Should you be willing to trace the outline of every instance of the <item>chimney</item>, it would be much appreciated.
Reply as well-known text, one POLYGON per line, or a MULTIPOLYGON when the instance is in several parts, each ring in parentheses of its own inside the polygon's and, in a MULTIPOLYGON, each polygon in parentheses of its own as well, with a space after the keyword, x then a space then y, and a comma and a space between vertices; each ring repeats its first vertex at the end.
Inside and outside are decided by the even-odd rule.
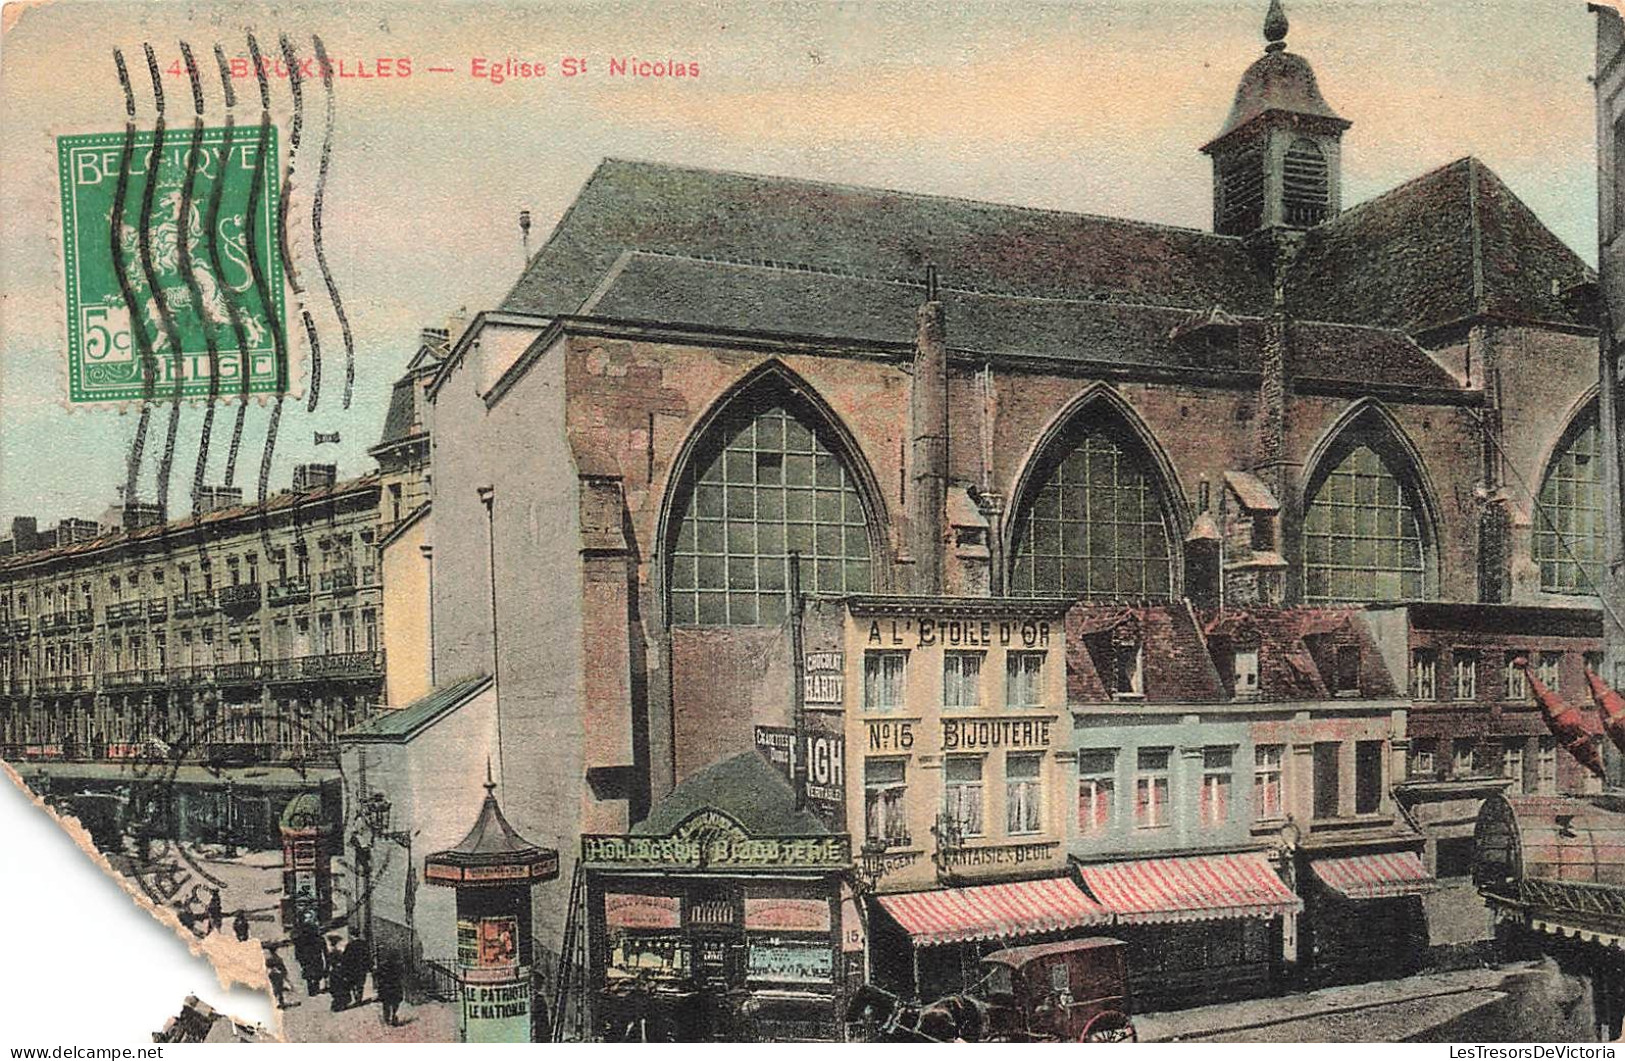
POLYGON ((122 529, 129 531, 158 524, 163 522, 162 510, 156 503, 128 502, 122 506, 119 516, 122 529))
POLYGON ((60 546, 91 540, 97 536, 99 528, 95 521, 73 518, 61 519, 53 532, 54 544, 60 546))
POLYGON ((445 328, 449 345, 455 345, 460 339, 468 324, 468 314, 466 306, 462 306, 447 317, 445 328))
POLYGON ((37 530, 38 522, 35 517, 13 517, 11 539, 14 544, 15 551, 19 553, 29 552, 41 547, 42 543, 37 530))
POLYGON ((297 493, 304 493, 333 486, 336 481, 336 473, 337 469, 335 464, 307 463, 295 466, 292 483, 292 490, 297 493))
POLYGON ((915 563, 915 592, 928 595, 942 594, 946 543, 946 501, 948 481, 948 365, 944 307, 938 296, 936 266, 927 266, 926 300, 917 310, 917 337, 911 400, 912 445, 911 548, 915 563))
POLYGON ((243 488, 239 486, 204 486, 199 493, 196 507, 199 514, 237 506, 243 504, 243 488))

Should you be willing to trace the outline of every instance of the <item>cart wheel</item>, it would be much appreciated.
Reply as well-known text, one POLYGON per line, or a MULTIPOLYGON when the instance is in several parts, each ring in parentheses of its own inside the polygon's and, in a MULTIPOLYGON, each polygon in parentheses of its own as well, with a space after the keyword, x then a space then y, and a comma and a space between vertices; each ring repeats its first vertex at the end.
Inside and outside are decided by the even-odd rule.
POLYGON ((1130 1018, 1119 1011, 1107 1010, 1097 1014, 1086 1024, 1079 1037, 1079 1042, 1100 1043, 1137 1042, 1137 1034, 1130 1018))

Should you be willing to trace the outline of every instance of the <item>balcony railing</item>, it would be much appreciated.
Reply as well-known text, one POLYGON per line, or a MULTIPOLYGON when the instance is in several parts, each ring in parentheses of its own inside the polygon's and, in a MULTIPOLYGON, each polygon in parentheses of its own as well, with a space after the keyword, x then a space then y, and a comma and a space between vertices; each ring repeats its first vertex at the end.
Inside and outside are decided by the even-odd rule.
POLYGON ((216 610, 215 594, 211 591, 178 595, 174 598, 174 612, 177 617, 189 617, 208 614, 216 610))
POLYGON ((90 607, 86 607, 78 610, 75 616, 76 625, 82 628, 89 628, 94 626, 94 609, 90 607))
POLYGON ((12 636, 21 638, 29 635, 31 628, 30 619, 25 617, 12 619, 9 624, 9 630, 12 636))
POLYGON ((37 680, 38 688, 43 691, 52 692, 68 692, 89 690, 90 678, 86 675, 68 674, 44 675, 37 680))
POLYGON ((255 582, 222 587, 218 592, 219 607, 229 611, 244 611, 257 609, 260 605, 261 597, 261 585, 255 582))
POLYGON ((72 623, 72 613, 52 613, 40 617, 40 627, 42 631, 50 631, 68 628, 72 623))
POLYGON ((167 618, 169 610, 169 602, 165 599, 155 599, 148 602, 147 607, 147 617, 154 621, 163 621, 167 618))
POLYGON ((109 688, 127 688, 156 683, 159 679, 157 672, 143 668, 115 671, 107 673, 104 678, 104 684, 109 688))
POLYGON ((313 655, 275 661, 275 677, 280 680, 296 680, 326 678, 375 678, 383 672, 383 652, 353 652, 322 655, 313 655))
POLYGON ((213 668, 215 680, 222 684, 231 683, 237 684, 262 681, 265 677, 269 665, 256 660, 218 664, 213 668))
POLYGON ((323 592, 332 592, 338 594, 355 593, 357 583, 355 567, 345 567, 322 573, 320 577, 320 587, 323 592))
POLYGON ((135 601, 111 602, 106 607, 106 622, 111 623, 120 623, 144 618, 146 602, 137 600, 135 601))
POLYGON ((308 578, 293 578, 267 584, 267 599, 269 604, 273 606, 307 602, 310 597, 310 584, 308 578))

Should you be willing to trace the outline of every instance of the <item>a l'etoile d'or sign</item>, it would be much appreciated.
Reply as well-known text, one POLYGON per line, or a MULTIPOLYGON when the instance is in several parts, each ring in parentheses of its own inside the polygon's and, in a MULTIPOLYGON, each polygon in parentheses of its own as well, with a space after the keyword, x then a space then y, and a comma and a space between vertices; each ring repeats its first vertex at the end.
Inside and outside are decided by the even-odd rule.
POLYGON ((1044 619, 1022 618, 988 619, 974 617, 961 619, 944 617, 878 617, 869 621, 865 639, 867 648, 985 648, 1048 649, 1051 641, 1051 623, 1044 619))
POLYGON ((66 311, 69 399, 76 403, 284 392, 289 384, 281 255, 278 248, 279 172, 277 129, 269 127, 204 128, 194 151, 192 129, 172 130, 159 145, 152 130, 136 131, 128 144, 123 131, 57 137, 66 311))
POLYGON ((850 839, 846 835, 761 837, 751 836, 730 816, 717 810, 703 810, 689 817, 668 836, 618 835, 583 835, 582 840, 582 861, 596 869, 751 870, 840 870, 851 865, 850 839))

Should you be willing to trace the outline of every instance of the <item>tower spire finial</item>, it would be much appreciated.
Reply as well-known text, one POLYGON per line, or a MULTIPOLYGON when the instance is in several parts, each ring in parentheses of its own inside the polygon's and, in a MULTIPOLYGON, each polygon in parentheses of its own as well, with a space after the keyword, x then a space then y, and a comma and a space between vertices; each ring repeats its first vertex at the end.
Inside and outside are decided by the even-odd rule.
POLYGON ((496 786, 493 778, 491 761, 488 755, 487 762, 487 780, 483 787, 487 792, 488 796, 493 796, 496 786))
POLYGON ((1271 0, 1264 23, 1263 33, 1267 42, 1266 51, 1271 52, 1279 51, 1285 49, 1285 38, 1290 26, 1280 0, 1271 0))

